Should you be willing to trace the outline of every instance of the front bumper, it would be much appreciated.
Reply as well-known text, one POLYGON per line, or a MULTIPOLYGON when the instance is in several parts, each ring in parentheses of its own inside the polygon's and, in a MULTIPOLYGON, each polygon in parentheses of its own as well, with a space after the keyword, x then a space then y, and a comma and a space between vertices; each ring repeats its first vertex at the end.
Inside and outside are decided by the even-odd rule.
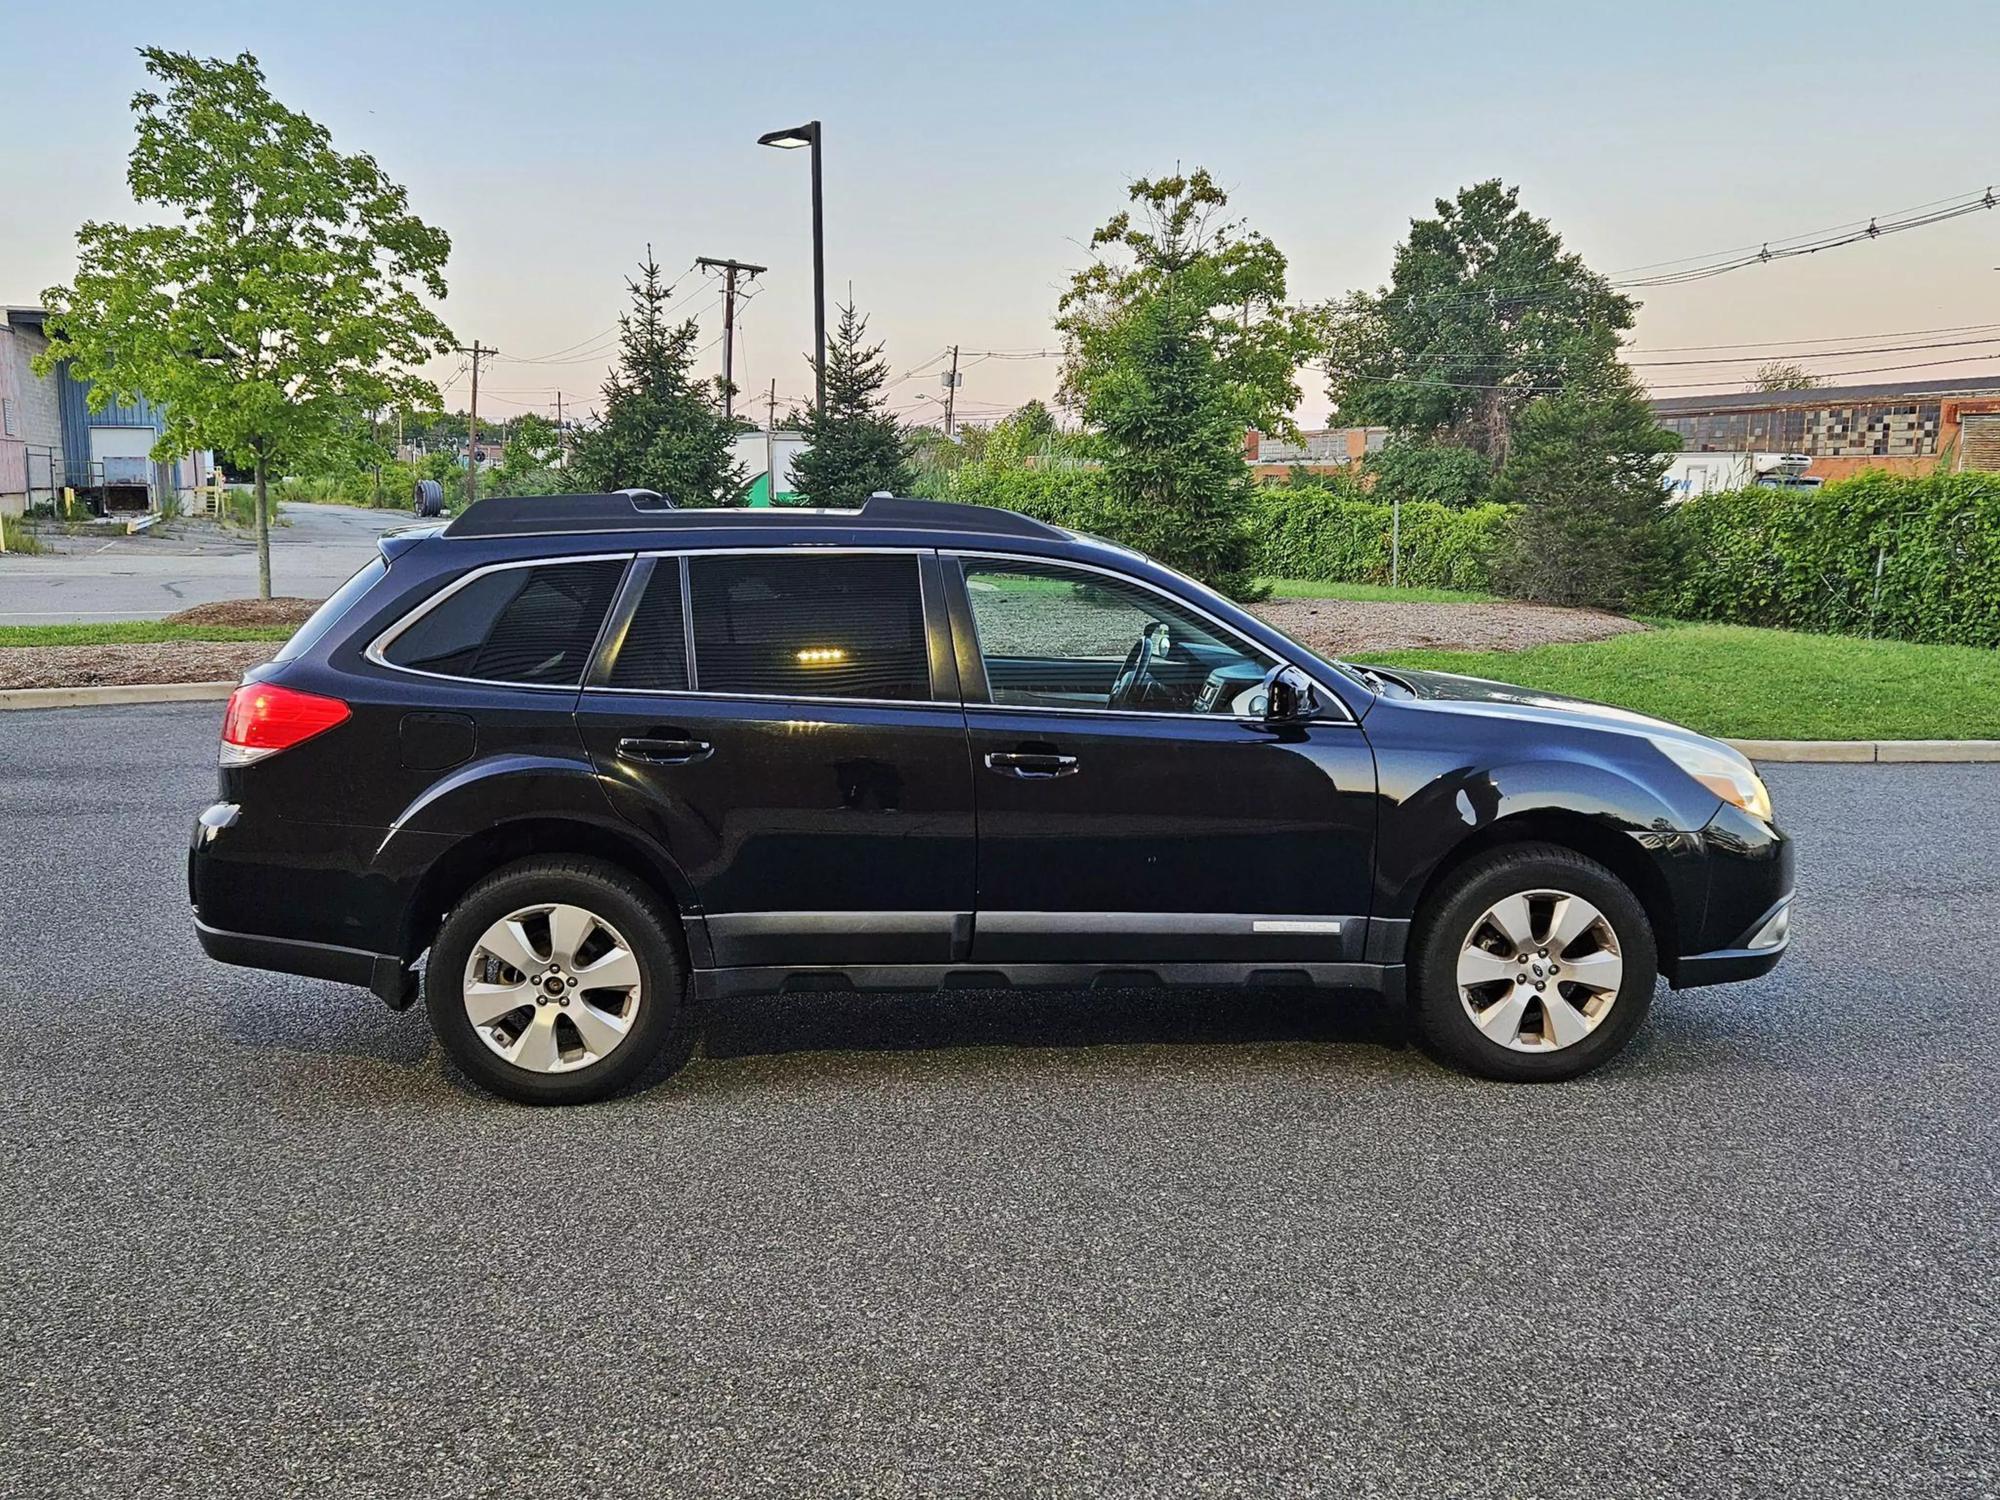
POLYGON ((1788 892, 1753 929, 1743 935, 1737 946, 1679 957, 1671 987, 1681 989, 1733 982, 1759 977, 1770 972, 1789 950, 1789 914, 1794 895, 1788 892))
POLYGON ((1791 841, 1774 826, 1726 803, 1702 832, 1701 841, 1708 872, 1708 890, 1702 920, 1683 936, 1684 950, 1668 968, 1671 987, 1680 989, 1756 978, 1771 971, 1788 951, 1790 916, 1795 893, 1795 852, 1791 841))

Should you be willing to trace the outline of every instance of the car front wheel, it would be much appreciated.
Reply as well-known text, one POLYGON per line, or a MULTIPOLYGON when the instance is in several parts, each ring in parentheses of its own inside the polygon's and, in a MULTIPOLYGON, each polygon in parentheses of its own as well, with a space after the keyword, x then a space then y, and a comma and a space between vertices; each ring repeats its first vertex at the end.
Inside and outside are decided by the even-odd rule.
POLYGON ((1618 1053, 1643 1022, 1655 987, 1658 954, 1645 910, 1630 890, 1603 865, 1557 845, 1523 844, 1490 851, 1453 872, 1427 904, 1413 936, 1413 1001, 1419 1034, 1434 1054, 1470 1072, 1504 1081, 1557 1081, 1589 1071, 1618 1053))
POLYGON ((497 1093, 527 1104, 577 1104, 601 1098, 629 1084, 660 1052, 677 1030, 684 1012, 686 972, 676 934, 649 891, 614 866, 586 858, 536 858, 509 865, 474 886, 444 919, 426 967, 424 997, 438 1041, 470 1078, 497 1093))

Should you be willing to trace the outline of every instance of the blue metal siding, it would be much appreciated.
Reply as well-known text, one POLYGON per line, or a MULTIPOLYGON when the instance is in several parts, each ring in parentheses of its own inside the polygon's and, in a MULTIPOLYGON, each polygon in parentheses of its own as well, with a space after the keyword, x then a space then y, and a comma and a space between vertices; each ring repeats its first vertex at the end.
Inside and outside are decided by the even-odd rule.
POLYGON ((98 412, 91 412, 88 406, 89 384, 71 378, 70 361, 61 361, 57 367, 56 373, 65 462, 70 474, 80 476, 87 473, 90 460, 89 429, 93 427, 125 427, 150 426, 156 433, 164 431, 164 420, 158 408, 143 398, 132 404, 111 402, 98 412))

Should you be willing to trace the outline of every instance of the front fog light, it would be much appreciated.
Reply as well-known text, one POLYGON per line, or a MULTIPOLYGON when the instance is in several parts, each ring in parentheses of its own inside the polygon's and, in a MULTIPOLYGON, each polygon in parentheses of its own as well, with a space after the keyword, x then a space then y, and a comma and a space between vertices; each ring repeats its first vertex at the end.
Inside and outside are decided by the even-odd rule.
POLYGON ((1749 940, 1747 946, 1752 949, 1768 949, 1782 946, 1788 941, 1790 907, 1788 901, 1772 915, 1749 940))

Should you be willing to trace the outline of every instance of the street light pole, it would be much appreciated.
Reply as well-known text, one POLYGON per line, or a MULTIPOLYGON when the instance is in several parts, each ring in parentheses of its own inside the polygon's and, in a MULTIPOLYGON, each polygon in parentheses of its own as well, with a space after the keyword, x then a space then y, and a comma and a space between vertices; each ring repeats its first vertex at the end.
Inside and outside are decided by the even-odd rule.
POLYGON ((801 126, 769 132, 759 137, 759 144, 784 149, 811 148, 811 183, 814 283, 816 407, 823 410, 825 402, 826 340, 822 170, 822 123, 816 120, 801 126))

